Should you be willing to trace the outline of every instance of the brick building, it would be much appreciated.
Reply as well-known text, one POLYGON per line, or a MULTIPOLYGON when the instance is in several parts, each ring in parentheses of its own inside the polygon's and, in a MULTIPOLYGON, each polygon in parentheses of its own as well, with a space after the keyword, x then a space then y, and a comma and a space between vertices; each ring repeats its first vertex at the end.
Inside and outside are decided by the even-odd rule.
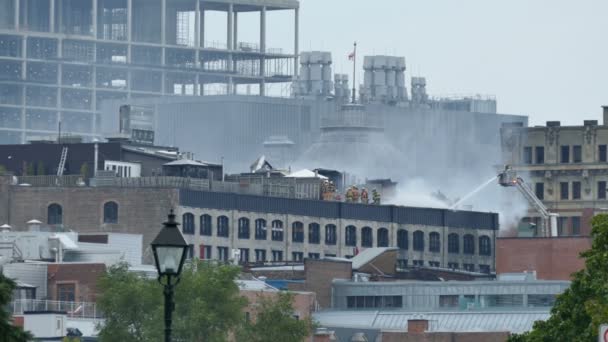
POLYGON ((532 271, 536 271, 538 279, 551 280, 571 280, 571 274, 584 268, 585 264, 583 259, 579 256, 581 252, 591 248, 591 238, 587 237, 561 237, 557 238, 498 238, 496 241, 496 270, 498 274, 505 273, 532 271))
POLYGON ((237 257, 241 262, 286 261, 302 261, 305 257, 316 258, 325 256, 350 257, 368 247, 398 247, 398 261, 401 266, 409 265, 452 268, 489 273, 495 270, 495 240, 498 230, 498 215, 493 213, 465 212, 437 209, 370 205, 270 197, 158 187, 41 187, 10 185, 11 177, 2 177, 0 187, 0 220, 18 229, 25 229, 25 222, 35 218, 56 229, 77 229, 81 232, 107 231, 143 234, 143 245, 147 247, 171 208, 176 209, 186 241, 191 245, 190 256, 227 260, 237 257))
MULTIPOLYGON (((501 130, 503 160, 514 168, 552 213, 558 213, 558 232, 559 236, 578 235, 588 236, 590 232, 590 220, 596 213, 605 211, 608 206, 607 186, 608 182, 608 106, 604 106, 603 123, 599 124, 597 120, 585 120, 583 126, 562 126, 559 121, 548 121, 546 126, 526 127, 516 124, 504 124, 501 130)), ((530 211, 525 221, 530 221, 540 228, 540 218, 538 212, 530 211)))

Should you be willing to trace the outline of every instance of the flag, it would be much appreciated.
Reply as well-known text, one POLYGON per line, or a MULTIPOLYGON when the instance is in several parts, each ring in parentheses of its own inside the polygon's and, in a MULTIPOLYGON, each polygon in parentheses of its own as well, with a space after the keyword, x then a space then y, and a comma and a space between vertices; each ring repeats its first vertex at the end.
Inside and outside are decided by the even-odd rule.
POLYGON ((348 59, 351 60, 352 60, 356 57, 356 53, 354 51, 348 55, 348 59))

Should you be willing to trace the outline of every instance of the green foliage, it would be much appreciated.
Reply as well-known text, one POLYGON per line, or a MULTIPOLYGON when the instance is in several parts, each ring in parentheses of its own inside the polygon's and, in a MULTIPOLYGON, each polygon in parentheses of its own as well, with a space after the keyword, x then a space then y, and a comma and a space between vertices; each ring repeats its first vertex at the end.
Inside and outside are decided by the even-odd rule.
POLYGON ((31 340, 32 338, 31 334, 24 332, 22 328, 18 327, 14 327, 11 323, 10 313, 6 311, 9 303, 12 297, 13 291, 15 287, 15 283, 11 279, 7 278, 0 272, 0 341, 13 342, 25 342, 31 340))
POLYGON ((309 335, 315 326, 310 318, 300 319, 293 316, 294 312, 293 303, 294 295, 287 292, 280 292, 276 298, 260 296, 259 301, 259 308, 254 322, 247 322, 239 335, 239 340, 243 341, 260 342, 272 341, 299 342, 303 341, 309 335))
POLYGON ((46 175, 45 167, 43 162, 41 161, 40 160, 37 164, 37 169, 36 174, 40 176, 41 175, 46 175))
POLYGON ((524 334, 511 336, 510 342, 522 342, 529 341, 533 342, 566 341, 570 342, 587 341, 597 341, 599 324, 608 323, 608 215, 596 215, 592 221, 592 248, 580 254, 585 260, 586 268, 573 274, 573 279, 571 287, 558 297, 548 320, 535 322, 533 330, 524 334))
POLYGON ((88 163, 86 163, 86 162, 82 164, 80 168, 80 175, 84 178, 86 178, 88 176, 89 172, 89 168, 88 163))
POLYGON ((6 173, 7 171, 6 167, 5 166, 0 164, 0 175, 2 175, 6 173))
MULTIPOLYGON (((203 341, 207 342, 226 341, 230 331, 236 330, 242 321, 242 309, 246 304, 246 299, 240 297, 238 286, 235 281, 240 269, 232 266, 197 263, 195 267, 185 267, 180 282, 175 289, 175 311, 173 315, 173 339, 181 341, 203 341)), ((154 279, 146 279, 128 271, 128 264, 119 264, 108 269, 105 275, 101 277, 99 284, 101 295, 98 299, 98 305, 105 315, 106 321, 99 335, 101 341, 162 341, 164 325, 163 315, 164 299, 161 285, 154 279)))

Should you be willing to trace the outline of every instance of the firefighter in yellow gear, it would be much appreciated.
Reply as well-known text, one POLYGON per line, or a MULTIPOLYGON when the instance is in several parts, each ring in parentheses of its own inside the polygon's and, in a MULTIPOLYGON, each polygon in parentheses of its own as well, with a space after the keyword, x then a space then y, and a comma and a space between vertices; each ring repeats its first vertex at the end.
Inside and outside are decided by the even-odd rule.
POLYGON ((378 205, 380 205, 381 198, 380 197, 380 193, 374 188, 372 191, 372 196, 373 204, 378 205))

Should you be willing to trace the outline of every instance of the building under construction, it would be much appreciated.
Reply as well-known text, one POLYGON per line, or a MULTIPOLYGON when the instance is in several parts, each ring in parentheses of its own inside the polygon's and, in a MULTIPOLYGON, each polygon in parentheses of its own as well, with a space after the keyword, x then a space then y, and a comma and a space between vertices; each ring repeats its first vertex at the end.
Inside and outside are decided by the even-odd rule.
POLYGON ((99 130, 101 119, 99 109, 103 100, 114 99, 127 103, 133 99, 177 95, 231 94, 244 87, 249 91, 256 90, 263 96, 268 84, 290 82, 297 71, 299 2, 295 0, 0 0, 0 143, 23 143, 36 136, 46 136, 57 133, 60 126, 65 131, 91 137, 99 130), (294 37, 290 52, 266 46, 266 19, 268 11, 288 11, 293 13, 294 37), (239 40, 239 30, 252 30, 252 27, 239 27, 239 13, 259 13, 259 40, 251 43, 239 40), (206 41, 206 32, 213 29, 205 20, 210 11, 222 12, 226 22, 226 38, 220 42, 206 41))

